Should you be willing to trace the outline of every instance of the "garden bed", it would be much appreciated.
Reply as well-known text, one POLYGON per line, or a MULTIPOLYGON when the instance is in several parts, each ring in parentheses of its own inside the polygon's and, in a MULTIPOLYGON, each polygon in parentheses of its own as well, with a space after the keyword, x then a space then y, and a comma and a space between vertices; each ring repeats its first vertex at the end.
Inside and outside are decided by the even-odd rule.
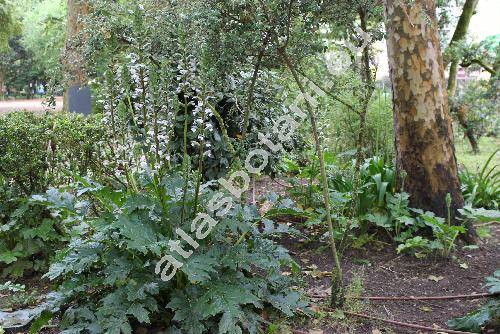
MULTIPOLYGON (((499 247, 500 227, 496 225, 491 228, 491 237, 485 239, 478 249, 457 251, 451 259, 431 257, 421 260, 409 255, 397 255, 394 246, 380 244, 368 245, 361 249, 350 250, 345 254, 343 264, 347 285, 352 278, 362 280, 363 296, 435 296, 469 294, 487 292, 483 289, 484 279, 500 267, 500 251, 499 247)), ((478 307, 485 299, 453 299, 440 301, 376 301, 364 302, 359 311, 382 318, 431 327, 437 325, 442 328, 447 328, 445 323, 452 318, 462 316, 478 307)), ((320 245, 316 242, 301 244, 299 240, 289 239, 283 241, 289 250, 295 254, 294 258, 307 270, 312 271, 311 267, 317 266, 317 278, 314 273, 305 274, 306 288, 319 307, 327 304, 330 279, 322 274, 331 270, 333 261, 329 249, 320 245)), ((346 332, 363 333, 392 328, 394 333, 415 333, 414 329, 408 330, 379 323, 351 318, 349 322, 340 321, 341 325, 335 324, 336 319, 327 317, 321 321, 311 320, 304 328, 321 328, 326 333, 342 333, 346 332)))

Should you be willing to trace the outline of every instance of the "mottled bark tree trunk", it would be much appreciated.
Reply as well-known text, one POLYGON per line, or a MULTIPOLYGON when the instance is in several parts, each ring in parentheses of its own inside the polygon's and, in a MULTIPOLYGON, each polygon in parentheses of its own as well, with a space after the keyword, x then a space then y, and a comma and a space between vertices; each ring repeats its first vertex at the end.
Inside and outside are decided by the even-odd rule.
MULTIPOLYGON (((385 0, 385 6, 388 54, 393 93, 396 158, 398 171, 407 171, 404 188, 410 195, 410 206, 431 211, 442 217, 447 217, 446 194, 451 194, 451 214, 454 220, 458 214, 457 210, 463 207, 464 201, 461 191, 453 142, 452 122, 449 113, 447 89, 445 82, 443 63, 436 21, 434 0, 416 0, 410 4, 403 0, 385 0)), ((471 237, 474 232, 470 225, 471 237)))
POLYGON ((68 88, 72 86, 85 86, 88 80, 85 68, 84 53, 82 49, 82 45, 85 41, 85 37, 82 33, 84 27, 82 19, 84 15, 88 14, 89 10, 88 4, 86 0, 68 0, 67 5, 67 33, 64 54, 62 60, 63 69, 66 83, 65 88, 66 86, 64 97, 64 109, 67 109, 68 88))

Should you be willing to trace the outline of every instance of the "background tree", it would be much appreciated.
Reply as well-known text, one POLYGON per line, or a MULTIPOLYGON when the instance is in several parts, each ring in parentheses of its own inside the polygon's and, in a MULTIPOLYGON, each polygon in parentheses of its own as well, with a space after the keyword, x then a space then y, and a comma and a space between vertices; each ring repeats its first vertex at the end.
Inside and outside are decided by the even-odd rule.
MULTIPOLYGON (((450 42, 448 48, 452 48, 465 38, 469 27, 470 21, 475 12, 479 0, 466 0, 463 6, 462 12, 459 19, 453 35, 450 42)), ((445 57, 444 66, 446 68, 449 62, 450 65, 448 83, 448 92, 450 99, 455 95, 456 87, 456 80, 458 68, 460 62, 460 58, 455 56, 454 58, 452 55, 451 59, 445 59, 448 57, 445 57)))
POLYGON ((44 74, 35 64, 35 60, 31 51, 23 47, 19 36, 10 40, 8 50, 0 54, 0 72, 3 76, 3 82, 10 95, 19 96, 23 92, 24 94, 23 98, 31 98, 36 87, 34 87, 44 79, 44 74))
POLYGON ((11 37, 15 34, 19 32, 19 23, 13 14, 13 6, 11 2, 7 0, 0 0, 0 22, 1 26, 0 31, 0 50, 5 50, 8 46, 8 42, 11 37))
MULTIPOLYGON (((13 9, 11 3, 6 0, 0 0, 0 26, 1 24, 0 33, 0 51, 8 51, 9 47, 8 43, 10 38, 19 31, 19 25, 16 19, 13 14, 13 9)), ((5 82, 5 73, 2 69, 0 72, 0 93, 3 93, 5 82)))
POLYGON ((448 82, 448 95, 450 99, 450 106, 452 111, 455 111, 460 124, 462 126, 474 152, 479 152, 477 141, 475 137, 473 129, 467 118, 467 113, 468 107, 465 105, 454 105, 454 98, 456 93, 457 79, 457 73, 461 57, 457 53, 452 51, 458 49, 460 44, 465 39, 469 27, 470 21, 475 12, 479 0, 466 0, 463 6, 462 12, 456 26, 455 30, 445 54, 452 53, 451 57, 445 57, 444 67, 446 68, 449 62, 450 63, 448 82))
POLYGON ((63 58, 62 63, 66 90, 65 88, 64 103, 66 109, 68 106, 68 89, 73 86, 77 86, 82 87, 86 85, 88 80, 87 74, 85 68, 85 64, 83 48, 85 36, 83 33, 84 31, 84 16, 89 13, 89 6, 86 0, 68 0, 67 5, 67 32, 63 58))
MULTIPOLYGON (((396 160, 399 173, 404 170, 408 175, 405 179, 404 188, 410 195, 410 206, 431 211, 442 217, 447 216, 449 209, 452 217, 457 218, 457 210, 463 207, 464 201, 461 191, 454 149, 452 124, 448 106, 448 99, 435 12, 435 2, 431 0, 421 0, 411 4, 395 0, 385 0, 388 56, 393 93, 396 160), (451 196, 451 205, 447 206, 446 196, 451 196)), ((474 237, 474 229, 469 225, 469 240, 474 237)))
POLYGON ((44 76, 54 80, 60 81, 61 61, 61 53, 64 47, 66 32, 66 23, 67 7, 66 0, 41 0, 33 3, 22 15, 22 20, 21 43, 25 49, 29 50, 32 54, 38 71, 43 72, 44 76))

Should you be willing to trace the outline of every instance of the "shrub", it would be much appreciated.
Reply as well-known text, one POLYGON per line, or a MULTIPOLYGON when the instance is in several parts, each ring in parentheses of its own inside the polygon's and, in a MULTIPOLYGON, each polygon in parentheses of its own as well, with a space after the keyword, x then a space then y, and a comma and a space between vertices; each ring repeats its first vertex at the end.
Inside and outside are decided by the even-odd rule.
POLYGON ((57 186, 71 182, 75 173, 100 175, 103 169, 100 159, 99 141, 106 135, 97 117, 84 118, 80 115, 63 113, 40 116, 26 112, 15 112, 0 118, 0 183, 0 266, 3 275, 15 278, 23 276, 26 271, 30 273, 44 271, 47 267, 48 261, 56 249, 60 248, 68 239, 66 227, 57 217, 53 217, 45 207, 29 200, 30 196, 44 191, 50 186, 57 186))
MULTIPOLYGON (((457 237, 466 231, 464 227, 451 225, 449 220, 436 216, 431 212, 427 212, 409 207, 409 195, 404 192, 396 192, 396 172, 394 167, 385 163, 382 158, 376 157, 366 159, 360 170, 360 183, 357 207, 357 216, 352 219, 352 176, 346 174, 345 170, 337 167, 338 159, 332 154, 327 154, 325 159, 328 163, 329 178, 332 208, 332 215, 337 221, 337 228, 333 235, 342 241, 342 246, 347 238, 354 240, 355 235, 362 235, 367 233, 369 229, 383 231, 398 245, 397 252, 410 252, 421 258, 435 251, 444 256, 448 256, 455 247, 457 237)), ((299 178, 307 179, 307 184, 299 181, 293 182, 292 194, 297 198, 303 198, 307 199, 304 203, 306 210, 300 214, 307 219, 306 224, 310 225, 319 224, 324 221, 325 211, 322 207, 321 196, 321 190, 318 185, 318 169, 313 156, 310 164, 303 167, 291 160, 285 160, 287 170, 296 174, 299 178)))
MULTIPOLYGON (((364 145, 363 150, 367 156, 377 155, 388 161, 394 158, 394 145, 392 100, 389 90, 382 88, 377 88, 374 92, 368 108, 364 134, 364 145)), ((324 139, 329 149, 336 154, 345 153, 356 149, 356 143, 360 125, 358 115, 341 105, 336 105, 326 109, 326 115, 318 120, 326 127, 325 133, 330 134, 324 139)))
POLYGON ((50 118, 46 117, 39 117, 32 113, 26 112, 10 113, 0 119, 0 156, 0 175, 4 178, 6 183, 13 186, 17 194, 28 196, 37 192, 43 191, 48 185, 48 177, 46 174, 48 170, 48 165, 47 156, 51 125, 50 118))
POLYGON ((0 168, 0 174, 19 196, 29 196, 36 193, 45 191, 50 185, 58 185, 68 182, 73 172, 84 174, 91 171, 96 172, 101 169, 100 163, 97 155, 100 151, 98 145, 105 136, 105 130, 100 124, 99 118, 94 116, 87 118, 77 114, 62 113, 39 116, 29 112, 13 112, 0 118, 0 168))
POLYGON ((44 207, 30 202, 27 198, 10 198, 4 194, 0 193, 0 234, 0 268, 3 268, 0 276, 5 277, 19 278, 25 275, 25 271, 32 273, 39 271, 45 271, 48 267, 48 261, 54 253, 54 251, 62 246, 64 241, 68 240, 68 236, 65 229, 59 220, 53 218, 44 207), (50 247, 46 246, 50 243, 50 247))
MULTIPOLYGON (((469 124, 477 137, 486 136, 498 136, 500 125, 498 114, 498 99, 499 97, 497 88, 498 82, 498 78, 490 80, 473 80, 467 83, 463 89, 459 90, 458 95, 453 102, 454 105, 465 105, 468 111, 466 115, 469 124)), ((458 131, 463 131, 463 127, 458 127, 458 131)))
POLYGON ((400 242, 397 248, 397 252, 411 252, 418 257, 423 257, 428 254, 436 251, 443 256, 448 256, 455 247, 457 238, 461 233, 465 233, 465 227, 458 225, 452 225, 443 218, 437 217, 431 212, 424 212, 419 209, 412 209, 417 215, 415 219, 408 218, 404 220, 407 225, 406 231, 395 240, 400 242), (433 239, 426 238, 420 235, 414 236, 423 230, 431 228, 433 239))

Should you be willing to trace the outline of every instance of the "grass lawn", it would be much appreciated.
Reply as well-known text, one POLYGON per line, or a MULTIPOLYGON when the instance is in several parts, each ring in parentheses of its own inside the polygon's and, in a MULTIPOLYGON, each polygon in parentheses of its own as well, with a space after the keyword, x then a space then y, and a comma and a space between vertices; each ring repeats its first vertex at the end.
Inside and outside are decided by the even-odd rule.
MULTIPOLYGON (((469 143, 466 139, 462 138, 455 138, 455 144, 456 154, 459 165, 464 166, 470 171, 475 171, 483 166, 494 151, 500 149, 500 138, 486 137, 482 137, 479 141, 479 146, 480 154, 473 154, 469 143)), ((490 164, 490 167, 500 164, 500 152, 497 153, 490 164)))

